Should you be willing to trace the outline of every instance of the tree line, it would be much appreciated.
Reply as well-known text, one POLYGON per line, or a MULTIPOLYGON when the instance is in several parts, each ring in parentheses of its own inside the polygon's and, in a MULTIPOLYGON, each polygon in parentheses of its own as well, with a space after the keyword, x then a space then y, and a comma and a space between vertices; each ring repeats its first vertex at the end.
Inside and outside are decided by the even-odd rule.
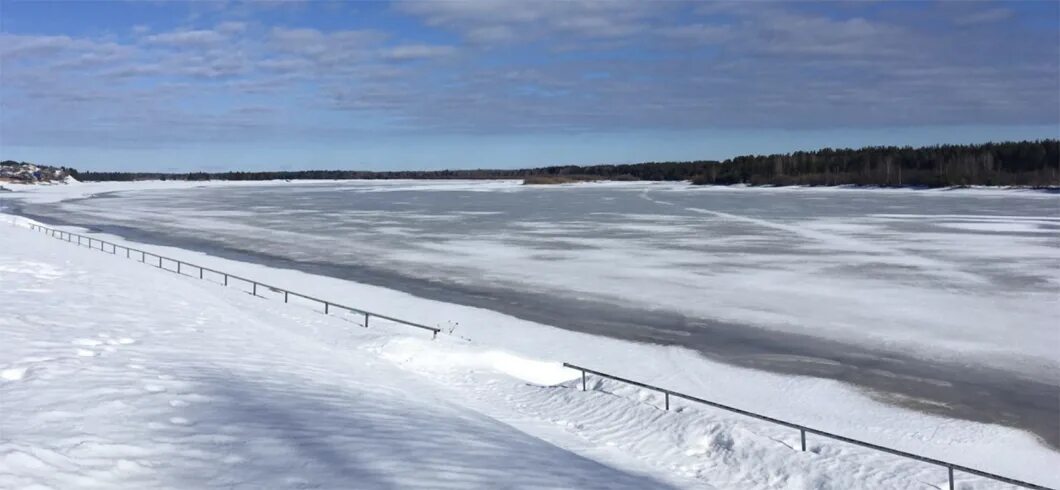
POLYGON ((728 160, 693 179, 698 184, 803 185, 858 185, 935 187, 972 185, 1045 187, 1060 185, 1060 140, 1040 140, 970 145, 943 145, 919 148, 886 146, 855 149, 824 149, 816 151, 764 156, 742 156, 728 160))
POLYGON ((496 169, 418 171, 393 171, 319 170, 204 173, 80 172, 70 169, 71 176, 86 181, 176 180, 229 180, 233 181, 299 179, 525 179, 542 176, 541 181, 614 180, 691 181, 695 184, 802 185, 858 185, 935 187, 977 185, 1002 185, 1041 187, 1060 186, 1060 139, 963 145, 939 145, 919 148, 888 146, 868 147, 857 149, 825 149, 782 154, 741 156, 722 161, 649 162, 629 164, 578 166, 572 165, 507 170, 496 169))

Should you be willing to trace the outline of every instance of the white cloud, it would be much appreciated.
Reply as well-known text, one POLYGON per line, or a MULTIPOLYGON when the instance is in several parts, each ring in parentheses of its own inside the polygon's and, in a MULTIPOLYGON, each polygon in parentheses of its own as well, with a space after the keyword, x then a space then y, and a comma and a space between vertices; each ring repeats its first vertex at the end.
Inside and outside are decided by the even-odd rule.
POLYGON ((319 30, 310 28, 292 28, 274 27, 269 34, 272 47, 283 52, 306 56, 335 58, 343 57, 351 52, 361 52, 383 41, 387 37, 384 33, 374 30, 347 30, 331 32, 323 32, 319 30))
POLYGON ((0 55, 5 61, 25 56, 39 56, 63 50, 76 48, 86 44, 66 36, 32 35, 20 35, 5 33, 0 33, 0 55))
POLYGON ((387 48, 383 51, 383 55, 386 59, 397 60, 405 60, 426 59, 448 57, 456 53, 456 49, 452 46, 440 45, 416 44, 409 44, 387 48))
POLYGON ((441 27, 458 32, 469 41, 481 43, 503 43, 546 38, 557 35, 586 39, 627 39, 650 28, 653 21, 671 9, 673 2, 645 2, 629 0, 618 0, 603 2, 570 2, 564 1, 516 2, 501 0, 466 0, 434 1, 410 0, 398 3, 398 10, 421 18, 429 25, 441 27))
POLYGON ((965 26, 992 23, 1001 21, 1013 17, 1013 12, 1009 9, 1001 7, 974 12, 959 16, 953 19, 953 23, 957 25, 965 26))
MULTIPOLYGON (((0 92, 10 122, 19 114, 32 114, 41 124, 27 124, 23 134, 45 135, 50 126, 76 128, 105 119, 109 125, 96 127, 143 136, 145 129, 127 127, 133 122, 164 128, 169 114, 183 123, 195 117, 195 107, 213 107, 218 99, 244 106, 260 105, 262 93, 277 100, 296 100, 308 119, 336 109, 351 112, 348 119, 386 120, 420 132, 449 127, 455 131, 580 130, 659 128, 844 126, 1055 121, 1058 72, 1055 35, 975 29, 927 29, 922 24, 852 11, 826 13, 789 4, 722 4, 702 11, 675 3, 464 2, 399 3, 398 8, 424 23, 419 29, 453 32, 468 42, 448 45, 406 30, 349 29, 333 31, 303 24, 273 25, 260 18, 235 23, 214 16, 188 28, 155 34, 142 27, 132 40, 0 33, 0 52, 4 62, 0 92), (148 117, 137 112, 144 104, 152 107, 148 117), (446 60, 436 64, 413 60, 446 60)), ((932 21, 944 26, 955 20, 941 10, 932 21)))
POLYGON ((177 47, 210 46, 219 44, 227 40, 225 35, 213 30, 185 30, 183 31, 174 31, 148 36, 144 39, 147 43, 177 47))
POLYGON ((699 23, 663 28, 661 32, 663 36, 677 40, 691 42, 701 44, 711 44, 729 40, 733 38, 734 34, 732 27, 728 25, 714 25, 699 23))
POLYGON ((247 23, 243 22, 227 21, 219 24, 215 27, 215 30, 220 33, 231 35, 241 33, 247 30, 247 23))

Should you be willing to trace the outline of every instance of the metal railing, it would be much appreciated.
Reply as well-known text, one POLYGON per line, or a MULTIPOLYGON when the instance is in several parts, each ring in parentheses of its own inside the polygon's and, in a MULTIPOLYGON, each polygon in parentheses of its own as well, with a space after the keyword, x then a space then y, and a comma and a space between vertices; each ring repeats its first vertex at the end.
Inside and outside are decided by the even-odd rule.
POLYGON ((1048 487, 978 470, 964 466, 899 450, 851 438, 771 417, 667 389, 594 370, 589 368, 564 362, 562 366, 580 371, 582 390, 587 391, 587 373, 661 393, 664 397, 664 409, 670 411, 670 398, 673 397, 713 407, 771 423, 799 430, 801 450, 806 451, 806 435, 811 434, 919 461, 940 466, 948 470, 949 490, 955 490, 954 472, 958 471, 1026 488, 1041 490, 1054 490, 1048 487))
MULTIPOLYGON (((670 411, 672 397, 705 405, 798 430, 800 434, 801 451, 806 451, 806 435, 811 434, 946 468, 948 473, 949 489, 955 490, 954 472, 957 471, 1035 490, 1056 490, 1048 487, 1011 478, 944 461, 858 440, 745 410, 675 391, 617 376, 570 363, 563 363, 564 367, 580 371, 582 390, 587 392, 587 374, 591 374, 664 394, 664 409, 670 411)), ((373 317, 432 332, 432 339, 436 338, 440 329, 320 299, 225 272, 102 240, 30 223, 30 228, 68 242, 86 246, 95 249, 93 242, 100 244, 98 250, 111 253, 116 255, 119 249, 124 250, 126 258, 135 259, 132 254, 139 254, 140 262, 147 263, 147 258, 152 257, 152 266, 171 272, 190 277, 196 276, 183 273, 183 267, 189 267, 198 272, 198 279, 204 279, 204 272, 210 272, 223 278, 223 285, 228 286, 231 278, 251 285, 252 289, 249 293, 258 297, 258 288, 262 287, 277 293, 283 293, 285 304, 291 295, 322 304, 326 315, 334 308, 345 310, 349 312, 364 315, 364 328, 368 327, 369 318, 373 317), (167 262, 174 265, 175 269, 165 267, 167 262)))
POLYGON ((342 310, 359 315, 363 315, 364 327, 368 328, 370 319, 374 318, 424 330, 430 331, 434 340, 441 329, 388 316, 314 297, 229 273, 134 248, 87 236, 30 223, 31 230, 42 232, 54 238, 118 256, 118 249, 124 251, 125 257, 171 272, 184 276, 205 279, 205 273, 208 272, 223 280, 223 285, 227 287, 232 280, 244 283, 251 287, 250 294, 261 297, 258 293, 260 288, 278 294, 282 293, 284 302, 288 303, 291 297, 299 298, 321 304, 325 315, 330 315, 332 310, 342 310))

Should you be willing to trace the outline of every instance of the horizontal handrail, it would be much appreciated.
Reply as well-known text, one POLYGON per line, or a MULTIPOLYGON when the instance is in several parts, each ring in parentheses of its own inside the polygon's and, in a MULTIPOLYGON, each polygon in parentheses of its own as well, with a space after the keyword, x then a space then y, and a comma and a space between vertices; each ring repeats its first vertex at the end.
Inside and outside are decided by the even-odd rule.
POLYGON ((203 270, 225 277, 225 287, 231 279, 253 285, 255 297, 259 286, 285 295, 285 303, 288 296, 293 296, 323 304, 327 315, 332 308, 337 308, 365 316, 365 328, 369 327, 367 320, 371 317, 432 332, 432 338, 436 338, 441 329, 385 315, 319 298, 223 271, 164 256, 143 250, 109 242, 101 239, 31 223, 29 225, 31 229, 49 234, 55 238, 55 234, 59 234, 60 241, 64 235, 69 243, 74 236, 78 239, 78 244, 87 239, 89 248, 106 252, 104 245, 110 246, 110 254, 116 254, 119 248, 125 250, 128 259, 132 253, 139 254, 142 262, 151 257, 158 260, 157 267, 169 271, 190 277, 182 272, 182 266, 187 266, 200 270, 199 278, 203 280, 203 270), (176 264, 176 269, 165 269, 163 260, 176 264), (92 246, 93 242, 99 242, 99 249, 92 246))
POLYGON ((669 410, 669 397, 671 396, 706 405, 761 420, 799 430, 802 442, 802 450, 806 451, 805 434, 812 434, 871 449, 948 468, 950 488, 954 489, 953 471, 958 471, 1022 487, 1039 490, 1054 490, 1047 487, 983 471, 968 467, 867 442, 809 427, 701 398, 610 374, 573 364, 564 362, 562 366, 582 372, 582 389, 586 391, 586 381, 585 374, 587 373, 666 394, 666 409, 669 410))

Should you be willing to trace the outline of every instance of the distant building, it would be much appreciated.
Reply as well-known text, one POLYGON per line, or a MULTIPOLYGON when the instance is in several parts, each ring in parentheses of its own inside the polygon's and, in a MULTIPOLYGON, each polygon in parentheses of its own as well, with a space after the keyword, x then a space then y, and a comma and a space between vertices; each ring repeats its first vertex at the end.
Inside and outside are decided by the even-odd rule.
POLYGON ((0 164, 0 182, 21 183, 29 184, 47 182, 62 182, 66 180, 68 176, 67 172, 63 169, 46 166, 39 166, 34 164, 22 162, 5 161, 0 164))

